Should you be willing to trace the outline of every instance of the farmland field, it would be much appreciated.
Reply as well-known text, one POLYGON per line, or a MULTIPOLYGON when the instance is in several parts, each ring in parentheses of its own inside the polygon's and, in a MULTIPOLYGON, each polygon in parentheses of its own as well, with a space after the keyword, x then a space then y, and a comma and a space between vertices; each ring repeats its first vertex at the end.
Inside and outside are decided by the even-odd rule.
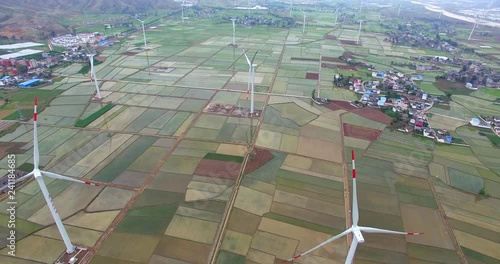
MULTIPOLYGON (((365 234, 366 242, 357 248, 355 263, 460 263, 461 254, 470 263, 497 263, 500 259, 497 249, 500 245, 500 173, 498 141, 493 132, 472 128, 467 121, 478 115, 498 115, 497 89, 468 90, 463 83, 434 79, 447 69, 423 73, 425 80, 416 84, 430 95, 446 97, 447 101, 429 110, 429 125, 445 129, 468 145, 462 146, 438 144, 427 138, 397 131, 392 125, 393 118, 376 109, 355 107, 349 103, 360 98, 345 86, 335 86, 332 81, 336 74, 373 81, 371 68, 358 64, 354 66, 338 58, 343 55, 371 65, 378 70, 417 74, 414 69, 393 64, 411 62, 410 56, 448 54, 442 51, 392 45, 386 39, 384 23, 399 23, 402 19, 386 20, 379 12, 395 15, 394 7, 383 11, 370 6, 362 17, 373 23, 365 23, 358 43, 358 23, 334 25, 331 13, 309 10, 305 34, 300 27, 239 25, 236 29, 237 48, 232 46, 232 26, 222 16, 244 18, 248 11, 228 9, 216 11, 208 17, 197 17, 192 10, 185 12, 191 17, 183 23, 176 17, 167 17, 147 29, 148 51, 143 48, 142 31, 121 37, 118 45, 104 49, 101 55, 106 61, 96 66, 102 101, 91 101, 96 89, 78 64, 52 70, 59 80, 41 88, 12 92, 12 102, 0 106, 0 113, 9 124, 21 115, 31 118, 33 97, 39 96, 38 145, 41 169, 100 184, 93 186, 44 177, 44 181, 73 243, 90 248, 86 261, 93 264, 115 263, 144 264, 162 263, 273 264, 302 253, 351 226, 352 202, 351 149, 356 152, 357 186, 361 225, 407 232, 425 232, 417 237, 365 234), (251 96, 248 92, 248 66, 242 48, 255 60, 254 115, 250 117, 251 96), (325 105, 316 105, 310 98, 313 92, 333 100, 325 105)), ((16 189, 17 255, 10 257, 6 239, 0 241, 0 263, 54 263, 65 248, 36 181, 27 180, 16 189)), ((0 173, 8 174, 8 154, 15 153, 18 170, 32 170, 34 161, 33 122, 30 118, 0 136, 0 173)), ((300 259, 297 263, 343 263, 352 237, 348 235, 300 259)), ((9 201, 4 194, 0 199, 0 235, 8 235, 9 201)), ((301 23, 300 6, 291 13, 301 23)), ((282 17, 252 10, 267 18, 282 17)), ((64 21, 73 25, 82 21, 64 21)))

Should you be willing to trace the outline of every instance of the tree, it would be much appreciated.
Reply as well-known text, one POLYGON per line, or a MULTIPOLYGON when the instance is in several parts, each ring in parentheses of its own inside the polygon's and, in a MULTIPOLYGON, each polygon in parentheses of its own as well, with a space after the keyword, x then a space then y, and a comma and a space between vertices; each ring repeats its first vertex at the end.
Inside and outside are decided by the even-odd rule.
POLYGON ((19 71, 19 73, 23 74, 27 72, 28 70, 27 66, 25 65, 20 65, 22 64, 16 66, 17 71, 19 71))

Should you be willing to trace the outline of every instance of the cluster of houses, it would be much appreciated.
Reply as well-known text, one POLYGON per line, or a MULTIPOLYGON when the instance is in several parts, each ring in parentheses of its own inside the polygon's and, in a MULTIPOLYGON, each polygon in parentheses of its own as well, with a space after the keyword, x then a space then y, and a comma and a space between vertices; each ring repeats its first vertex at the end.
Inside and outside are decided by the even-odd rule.
POLYGON ((453 143, 453 138, 450 133, 446 130, 442 129, 436 129, 436 130, 429 127, 424 127, 422 131, 423 135, 424 136, 433 139, 438 142, 450 144, 453 143))
POLYGON ((491 69, 486 67, 483 63, 476 61, 463 62, 461 70, 454 69, 447 71, 446 76, 445 76, 447 80, 465 83, 466 87, 470 89, 476 90, 483 87, 494 88, 500 88, 500 72, 491 69))
MULTIPOLYGON (((245 15, 243 18, 236 17, 235 23, 236 25, 247 26, 255 26, 262 25, 274 27, 294 27, 295 25, 295 21, 293 18, 283 17, 276 17, 268 18, 261 16, 249 16, 245 15)), ((229 17, 225 17, 222 19, 227 21, 225 22, 232 23, 231 18, 229 17)))
POLYGON ((0 60, 0 87, 16 86, 17 85, 33 78, 50 78, 51 76, 49 68, 55 66, 59 64, 59 58, 48 53, 42 53, 42 59, 37 60, 35 59, 16 59, 0 60), (19 72, 19 66, 25 66, 26 72, 19 72))
MULTIPOLYGON (((429 126, 426 114, 433 106, 435 102, 439 102, 441 99, 431 97, 417 86, 413 81, 422 79, 422 75, 410 76, 397 72, 373 72, 371 76, 382 80, 364 82, 360 79, 351 79, 349 89, 361 95, 361 100, 350 103, 357 108, 364 107, 371 107, 389 110, 396 114, 393 116, 398 116, 396 125, 399 131, 404 132, 415 132, 429 138, 436 140, 437 142, 451 144, 453 140, 453 138, 448 131, 441 129, 434 129, 429 126)), ((340 77, 335 75, 334 79, 340 77)))
POLYGON ((82 33, 74 35, 70 34, 68 34, 52 38, 50 43, 54 46, 65 47, 72 47, 77 46, 88 43, 98 43, 100 42, 105 38, 98 33, 99 32, 95 32, 93 33, 82 33))
MULTIPOLYGON (((442 76, 435 77, 439 79, 445 79, 449 81, 464 83, 466 88, 476 90, 483 87, 496 88, 500 88, 500 73, 489 68, 481 61, 462 58, 450 58, 443 56, 419 56, 417 57, 410 57, 411 59, 421 61, 442 64, 456 67, 461 69, 450 69, 442 76)), ((426 66, 431 70, 437 66, 426 66)))
POLYGON ((461 51, 457 47, 459 44, 449 39, 442 39, 440 34, 445 35, 447 33, 441 33, 443 28, 438 25, 436 23, 431 31, 435 31, 436 37, 430 37, 422 32, 429 32, 429 29, 422 25, 421 25, 412 22, 395 26, 381 25, 392 30, 386 32, 387 37, 383 40, 392 43, 395 45, 399 45, 431 49, 435 50, 448 52, 455 55, 461 51))
POLYGON ((487 129, 491 129, 497 136, 500 136, 500 116, 498 117, 484 117, 478 116, 480 117, 475 117, 470 120, 469 123, 473 126, 487 129))

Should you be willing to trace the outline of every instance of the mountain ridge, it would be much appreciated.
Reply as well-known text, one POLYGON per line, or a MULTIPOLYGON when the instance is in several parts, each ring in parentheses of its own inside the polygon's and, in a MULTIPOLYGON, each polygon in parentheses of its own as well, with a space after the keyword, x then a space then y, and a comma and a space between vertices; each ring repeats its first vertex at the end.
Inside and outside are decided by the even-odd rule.
POLYGON ((61 18, 66 18, 70 20, 74 17, 85 13, 90 14, 114 14, 118 13, 131 14, 141 13, 153 10, 166 10, 179 8, 181 3, 173 0, 91 0, 87 1, 67 0, 3 0, 0 6, 0 35, 4 40, 9 39, 38 40, 42 40, 46 38, 51 34, 60 34, 71 33, 71 26, 64 25, 61 18))

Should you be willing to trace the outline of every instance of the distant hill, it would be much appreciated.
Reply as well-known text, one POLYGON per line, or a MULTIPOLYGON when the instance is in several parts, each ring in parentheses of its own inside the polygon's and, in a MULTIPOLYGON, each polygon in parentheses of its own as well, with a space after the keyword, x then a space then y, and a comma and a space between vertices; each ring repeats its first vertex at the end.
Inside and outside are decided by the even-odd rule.
POLYGON ((129 14, 140 13, 153 10, 166 10, 180 7, 181 2, 171 0, 86 0, 88 1, 77 0, 2 0, 0 4, 0 36, 10 38, 14 35, 17 39, 22 38, 32 40, 38 40, 46 38, 52 32, 59 34, 66 33, 70 33, 71 29, 60 24, 61 19, 69 19, 77 15, 85 13, 89 14, 122 13, 129 14))
POLYGON ((77 0, 42 0, 44 1, 36 0, 3 0, 1 6, 4 10, 0 11, 2 13, 7 10, 18 11, 28 10, 33 11, 41 11, 60 10, 72 12, 104 13, 118 13, 141 12, 154 9, 164 9, 180 5, 172 0, 89 0, 85 1, 77 0))

